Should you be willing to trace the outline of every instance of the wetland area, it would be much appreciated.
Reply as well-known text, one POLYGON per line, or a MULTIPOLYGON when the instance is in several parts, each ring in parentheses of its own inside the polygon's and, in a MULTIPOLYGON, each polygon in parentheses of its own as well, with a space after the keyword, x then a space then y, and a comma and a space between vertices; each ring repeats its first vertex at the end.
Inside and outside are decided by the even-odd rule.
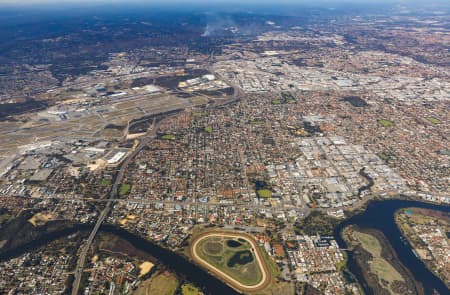
POLYGON ((366 210, 362 213, 355 215, 339 224, 334 230, 334 236, 341 248, 352 250, 352 245, 355 251, 348 251, 348 258, 347 267, 355 276, 366 294, 396 294, 389 292, 396 291, 405 294, 439 294, 449 294, 450 291, 442 280, 435 276, 416 255, 409 243, 405 241, 395 221, 395 213, 402 208, 418 208, 431 209, 443 212, 450 212, 450 206, 437 205, 415 201, 399 200, 389 200, 387 201, 376 201, 369 203, 366 210), (391 271, 394 276, 391 282, 386 282, 385 278, 376 276, 376 272, 391 271), (348 229, 353 230, 354 243, 349 242, 348 229), (395 283, 396 278, 401 281, 399 276, 403 277, 404 284, 395 283), (371 259, 369 268, 365 267, 367 258, 371 259))
MULTIPOLYGON (((450 210, 450 206, 436 205, 416 201, 396 200, 388 200, 386 201, 374 201, 370 203, 365 211, 350 218, 338 224, 334 230, 334 236, 341 248, 357 251, 347 251, 348 257, 347 268, 357 279, 366 294, 390 294, 390 292, 397 292, 407 294, 449 294, 449 290, 443 281, 433 274, 416 255, 409 244, 405 241, 395 221, 395 213, 402 208, 419 208, 436 210, 448 214, 450 210), (392 274, 390 281, 382 277, 378 280, 377 272, 387 271, 392 274), (363 259, 370 257, 373 263, 368 268, 364 268, 363 259), (348 234, 349 228, 357 243, 349 241, 348 234), (373 274, 368 271, 361 271, 365 269, 373 270, 373 274)), ((178 254, 166 249, 115 226, 104 225, 99 232, 111 234, 129 242, 136 248, 147 253, 179 276, 201 287, 206 294, 235 294, 239 293, 200 267, 178 254)), ((25 244, 12 250, 0 252, 0 260, 6 260, 46 245, 52 241, 77 233, 87 233, 91 227, 87 225, 72 225, 65 227, 59 223, 57 227, 50 225, 45 226, 49 229, 56 228, 56 230, 35 232, 28 237, 25 244)), ((227 246, 231 248, 240 249, 244 241, 237 239, 229 239, 227 246)), ((245 255, 241 259, 246 259, 253 256, 245 255)), ((6 232, 7 225, 2 230, 6 232)))

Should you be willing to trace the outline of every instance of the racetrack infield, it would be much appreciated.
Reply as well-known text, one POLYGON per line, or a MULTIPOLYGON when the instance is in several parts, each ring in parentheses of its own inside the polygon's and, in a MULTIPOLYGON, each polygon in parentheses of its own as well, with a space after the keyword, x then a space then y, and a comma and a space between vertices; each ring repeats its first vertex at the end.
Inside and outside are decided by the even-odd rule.
POLYGON ((262 250, 254 239, 250 236, 246 234, 227 231, 209 231, 197 236, 192 242, 190 248, 190 255, 195 262, 203 267, 235 289, 241 292, 258 292, 268 287, 272 279, 271 274, 266 264, 262 250), (230 240, 239 240, 248 242, 256 264, 259 268, 261 278, 256 282, 251 284, 247 284, 235 278, 228 273, 199 256, 204 256, 204 253, 197 253, 199 244, 209 239, 217 239, 223 242, 230 240))

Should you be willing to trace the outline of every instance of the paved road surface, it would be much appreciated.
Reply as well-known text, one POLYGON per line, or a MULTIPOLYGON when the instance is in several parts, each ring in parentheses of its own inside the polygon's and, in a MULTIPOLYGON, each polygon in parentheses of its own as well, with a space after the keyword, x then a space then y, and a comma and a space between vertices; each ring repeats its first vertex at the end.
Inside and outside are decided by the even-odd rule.
POLYGON ((76 295, 78 294, 82 276, 87 254, 90 248, 99 229, 111 210, 112 204, 118 200, 118 192, 119 186, 122 180, 127 167, 130 162, 140 151, 144 147, 148 144, 150 140, 156 136, 156 131, 159 125, 158 123, 157 126, 153 126, 152 130, 144 137, 141 140, 139 144, 131 154, 130 153, 120 166, 116 175, 114 183, 110 192, 110 199, 108 199, 104 209, 100 214, 98 219, 95 225, 86 242, 83 246, 80 253, 77 263, 74 275, 75 277, 73 284, 72 291, 72 295, 76 295))
MULTIPOLYGON (((167 117, 158 123, 154 123, 153 127, 141 140, 139 144, 133 152, 129 154, 122 164, 120 166, 117 173, 111 190, 109 194, 111 196, 107 199, 102 199, 107 202, 104 209, 100 214, 96 223, 86 242, 83 246, 80 252, 75 271, 75 277, 72 289, 72 295, 78 295, 80 284, 87 255, 98 231, 111 210, 113 204, 118 201, 123 201, 118 198, 118 189, 128 165, 142 148, 146 146, 151 140, 155 138, 158 128, 162 121, 163 121, 178 114, 174 114, 167 117)), ((240 89, 233 84, 235 91, 233 99, 220 102, 214 104, 214 107, 227 104, 238 100, 241 95, 240 89)))

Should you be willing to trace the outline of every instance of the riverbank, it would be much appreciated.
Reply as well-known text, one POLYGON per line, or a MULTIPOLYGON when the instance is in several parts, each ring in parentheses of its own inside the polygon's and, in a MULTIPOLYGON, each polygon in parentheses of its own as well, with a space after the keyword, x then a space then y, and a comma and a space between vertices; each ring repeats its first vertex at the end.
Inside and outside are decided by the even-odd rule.
POLYGON ((448 268, 448 254, 450 250, 449 238, 446 234, 450 232, 450 213, 446 213, 438 211, 418 208, 405 208, 397 211, 395 215, 395 220, 397 225, 406 239, 405 242, 410 244, 415 254, 423 261, 427 268, 442 280, 450 289, 450 271, 448 268))
MULTIPOLYGON (((372 229, 380 231, 386 238, 385 242, 393 249, 393 253, 397 256, 399 261, 413 276, 415 281, 423 287, 425 294, 433 294, 434 290, 442 294, 449 294, 450 291, 442 281, 427 269, 423 262, 417 258, 409 245, 405 245, 401 239, 402 235, 395 222, 394 215, 396 211, 402 208, 413 207, 418 207, 428 209, 432 209, 444 212, 450 212, 450 206, 443 205, 438 205, 409 200, 385 200, 383 201, 373 201, 368 204, 366 211, 354 215, 336 226, 334 230, 334 236, 340 247, 345 249, 349 248, 348 244, 343 238, 341 234, 345 228, 351 225, 355 225, 363 229, 372 229)), ((348 262, 347 267, 355 276, 360 283, 365 293, 369 295, 376 294, 367 282, 363 274, 363 271, 357 262, 353 251, 348 251, 348 262)))
POLYGON ((78 224, 68 221, 62 220, 50 221, 38 226, 34 226, 29 220, 37 213, 29 209, 28 211, 24 211, 17 217, 9 221, 0 228, 0 236, 2 241, 0 249, 0 261, 4 261, 18 256, 24 253, 45 245, 53 241, 73 234, 79 232, 83 235, 83 232, 92 228, 92 226, 88 224, 78 224))
MULTIPOLYGON (((114 235, 130 244, 138 251, 142 251, 155 258, 158 263, 162 264, 165 268, 174 273, 185 281, 190 282, 201 288, 204 294, 240 294, 232 288, 209 273, 205 270, 191 262, 182 256, 168 249, 162 247, 150 241, 144 239, 117 226, 104 224, 100 229, 99 233, 114 235)), ((78 232, 82 236, 87 236, 92 228, 92 225, 77 224, 69 228, 66 228, 41 235, 38 239, 35 239, 25 244, 14 249, 0 252, 0 261, 5 261, 37 249, 44 246, 53 241, 61 239, 78 232)))
MULTIPOLYGON (((395 212, 401 208, 416 207, 437 210, 443 212, 450 212, 450 206, 440 206, 416 201, 398 200, 371 201, 367 206, 367 210, 339 223, 334 229, 333 235, 341 248, 346 249, 348 245, 341 236, 343 229, 350 225, 356 225, 361 228, 379 230, 385 237, 384 243, 389 243, 398 259, 412 274, 415 280, 423 285, 425 294, 432 294, 434 289, 443 294, 449 294, 449 290, 443 282, 427 269, 425 265, 417 258, 409 245, 407 245, 400 239, 402 235, 395 222, 394 217, 395 212)), ((201 287, 206 294, 217 294, 217 290, 223 290, 225 294, 238 294, 236 291, 203 269, 179 254, 144 239, 121 228, 111 225, 105 225, 100 228, 100 233, 108 233, 119 236, 137 248, 156 258, 161 264, 166 265, 169 270, 201 287)), ((81 235, 86 235, 92 229, 93 225, 50 222, 40 227, 35 227, 27 221, 29 216, 24 215, 16 224, 23 225, 22 230, 27 231, 32 230, 37 231, 40 235, 28 233, 28 243, 13 249, 0 251, 0 260, 4 261, 45 245, 54 240, 66 237, 77 232, 81 235), (56 231, 46 231, 52 228, 56 231)), ((353 273, 361 285, 366 294, 375 294, 366 282, 352 252, 348 251, 348 257, 347 268, 353 273)), ((13 232, 12 227, 10 231, 11 237, 13 232)), ((18 233, 18 237, 23 235, 18 233)))
POLYGON ((356 226, 350 225, 344 229, 343 234, 344 239, 347 243, 354 254, 354 259, 362 271, 362 274, 369 287, 373 290, 374 294, 424 294, 423 290, 420 285, 414 280, 412 275, 399 261, 385 236, 379 231, 371 229, 361 229, 356 226))

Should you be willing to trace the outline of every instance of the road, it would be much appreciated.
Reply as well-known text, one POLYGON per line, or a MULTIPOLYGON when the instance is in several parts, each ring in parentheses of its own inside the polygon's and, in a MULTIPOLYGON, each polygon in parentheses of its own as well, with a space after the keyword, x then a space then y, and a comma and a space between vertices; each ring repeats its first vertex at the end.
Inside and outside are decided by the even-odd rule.
POLYGON ((86 242, 82 247, 79 256, 75 270, 74 276, 75 276, 72 288, 72 295, 76 295, 78 294, 83 272, 84 267, 87 255, 90 248, 101 226, 111 210, 112 206, 116 201, 120 200, 118 197, 118 192, 119 186, 123 178, 125 171, 129 164, 140 151, 156 136, 156 132, 161 122, 157 124, 154 123, 151 130, 143 137, 137 147, 127 157, 121 164, 118 170, 113 184, 109 194, 111 198, 106 199, 106 203, 105 207, 100 214, 95 225, 88 238, 86 242))
MULTIPOLYGON (((130 204, 149 205, 161 204, 168 205, 193 206, 194 205, 210 207, 218 206, 221 207, 228 207, 245 208, 273 210, 284 209, 295 210, 303 212, 309 212, 304 208, 295 208, 297 207, 279 205, 273 206, 269 206, 261 204, 247 203, 204 203, 197 201, 182 201, 160 200, 138 199, 128 199, 112 198, 104 199, 82 198, 58 198, 58 200, 71 201, 77 202, 102 203, 107 203, 111 202, 118 203, 126 203, 130 204)), ((42 199, 41 197, 37 197, 34 199, 42 199)))
POLYGON ((85 244, 81 250, 77 263, 74 275, 75 275, 75 278, 72 289, 72 295, 77 295, 81 281, 84 266, 87 254, 88 251, 101 225, 108 214, 109 214, 111 201, 109 202, 106 207, 101 213, 98 220, 88 239, 85 244))
MULTIPOLYGON (((113 204, 119 201, 132 201, 130 200, 123 200, 118 198, 118 189, 128 165, 134 158, 150 141, 156 137, 156 133, 161 123, 165 120, 176 115, 169 115, 169 116, 157 123, 154 122, 150 131, 145 136, 141 138, 140 142, 136 148, 126 158, 121 164, 117 172, 111 189, 109 194, 109 198, 105 198, 98 200, 85 200, 89 201, 106 202, 105 207, 100 214, 95 225, 86 242, 82 247, 79 256, 75 270, 74 276, 75 276, 72 288, 72 295, 78 295, 85 263, 88 252, 101 226, 111 211, 113 204)), ((235 91, 232 99, 214 103, 213 107, 224 105, 231 103, 239 99, 242 95, 239 88, 234 85, 232 85, 235 91)), ((84 199, 76 199, 80 201, 84 199)), ((212 53, 211 60, 213 57, 212 53)))

